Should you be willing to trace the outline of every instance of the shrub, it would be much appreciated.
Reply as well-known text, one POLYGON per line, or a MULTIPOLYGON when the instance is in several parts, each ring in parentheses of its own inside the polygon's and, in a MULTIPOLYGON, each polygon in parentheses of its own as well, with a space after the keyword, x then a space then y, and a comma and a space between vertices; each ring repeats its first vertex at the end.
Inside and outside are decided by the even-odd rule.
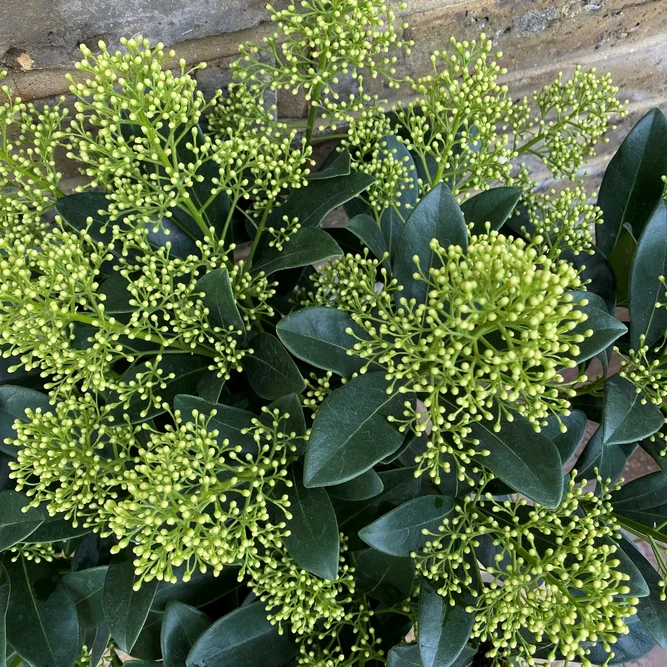
POLYGON ((243 46, 229 91, 206 101, 191 70, 142 38, 123 41, 123 51, 82 49, 81 79, 72 80, 73 110, 65 100, 41 110, 10 95, 0 110, 0 289, 2 484, 0 495, 0 664, 61 667, 118 663, 117 648, 146 664, 195 667, 524 665, 543 659, 608 665, 636 658, 667 641, 664 433, 667 221, 664 187, 667 122, 657 109, 640 120, 608 166, 596 204, 584 189, 581 170, 614 120, 625 112, 608 77, 579 69, 519 102, 498 79, 504 72, 486 37, 432 55, 432 73, 414 80, 397 74, 398 54, 411 46, 389 7, 371 0, 308 4, 271 12, 278 28, 260 44, 243 46), (306 96, 308 121, 292 127, 278 121, 269 100, 276 89, 306 96), (662 470, 623 486, 624 463, 640 445, 662 470), (372 94, 375 77, 410 94, 411 102, 392 106, 372 94), (61 174, 64 160, 78 166, 82 184, 67 194, 61 174), (333 136, 340 141, 317 169, 312 147, 333 136), (340 205, 348 218, 343 228, 323 225, 340 205), (632 543, 647 542, 657 559, 657 570, 632 543), (621 359, 620 373, 608 373, 613 350, 621 359), (587 420, 600 424, 583 449, 587 420), (546 169, 554 188, 537 187, 546 169))

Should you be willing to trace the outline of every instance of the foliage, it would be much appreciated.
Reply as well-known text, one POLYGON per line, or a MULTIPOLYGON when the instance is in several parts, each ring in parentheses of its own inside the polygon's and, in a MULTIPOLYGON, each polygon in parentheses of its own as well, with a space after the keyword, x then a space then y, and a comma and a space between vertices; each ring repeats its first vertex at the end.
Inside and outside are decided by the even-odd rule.
POLYGON ((655 109, 639 121, 608 166, 596 205, 584 188, 582 168, 623 108, 608 77, 580 68, 518 102, 498 80, 504 71, 485 36, 433 54, 431 71, 413 79, 399 74, 401 55, 411 47, 391 8, 375 0, 326 2, 270 10, 277 30, 260 44, 243 46, 229 91, 205 100, 185 62, 142 39, 124 40, 121 52, 81 47, 83 80, 72 81, 73 109, 64 100, 41 110, 10 95, 0 109, 0 485, 0 665, 46 667, 117 665, 121 649, 139 664, 194 667, 318 667, 531 665, 542 659, 609 665, 635 659, 657 644, 667 649, 666 427, 667 221, 663 179, 667 173, 667 120, 655 109), (306 122, 290 127, 278 121, 269 99, 275 90, 302 95, 309 108, 306 122), (623 485, 622 468, 639 444, 662 470, 623 485), (410 102, 393 104, 370 95, 367 82, 376 76, 410 102), (65 192, 61 158, 79 168, 80 186, 65 192), (340 140, 318 168, 312 150, 322 138, 340 140), (553 176, 549 190, 536 187, 535 162, 553 176), (348 219, 343 229, 328 225, 332 210, 344 206, 348 219), (621 357, 621 371, 606 377, 612 353, 621 357), (648 543, 658 569, 630 541, 648 543), (587 420, 600 426, 582 449, 587 420))

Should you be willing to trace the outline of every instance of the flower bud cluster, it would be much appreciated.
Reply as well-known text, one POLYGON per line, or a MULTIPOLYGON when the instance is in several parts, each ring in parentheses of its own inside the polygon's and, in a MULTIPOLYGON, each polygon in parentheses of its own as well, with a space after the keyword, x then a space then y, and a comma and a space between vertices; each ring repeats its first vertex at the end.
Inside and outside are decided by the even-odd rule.
POLYGON ((598 477, 600 494, 587 491, 572 478, 561 503, 554 511, 537 505, 531 506, 525 500, 498 502, 489 493, 482 499, 466 498, 456 509, 456 517, 445 520, 439 532, 421 554, 414 554, 421 575, 438 582, 438 592, 453 604, 463 589, 476 600, 467 609, 476 615, 471 638, 493 644, 486 657, 517 657, 530 666, 537 664, 535 656, 538 647, 548 646, 550 662, 561 657, 591 666, 588 656, 591 644, 599 642, 609 652, 619 636, 628 633, 626 619, 636 613, 637 598, 632 596, 628 583, 630 576, 621 571, 616 541, 620 536, 610 500, 614 486, 598 477), (490 543, 495 553, 492 563, 479 556, 483 582, 471 564, 483 541, 490 543), (451 576, 457 566, 463 566, 469 577, 451 576))
POLYGON ((576 255, 584 252, 592 254, 593 232, 596 225, 601 223, 602 210, 597 206, 589 203, 589 198, 581 187, 567 188, 558 193, 553 189, 548 193, 529 193, 524 198, 528 207, 530 229, 526 229, 526 236, 532 238, 539 235, 544 239, 545 246, 549 248, 549 256, 558 256, 564 249, 569 249, 576 255))
POLYGON ((379 261, 349 255, 328 266, 315 277, 316 291, 310 298, 320 305, 333 305, 348 312, 364 333, 347 332, 358 339, 350 353, 385 367, 387 380, 402 383, 405 391, 415 391, 428 415, 407 409, 401 429, 409 427, 420 433, 430 428, 429 449, 418 457, 419 471, 428 471, 436 480, 450 465, 441 460, 441 454, 450 454, 467 465, 476 445, 469 438, 471 423, 482 420, 495 421, 494 430, 500 430, 502 419, 512 420, 514 411, 526 417, 538 432, 550 415, 568 415, 573 390, 561 377, 562 368, 574 368, 578 347, 593 331, 573 332, 586 318, 567 291, 582 287, 578 272, 566 261, 551 259, 540 251, 541 237, 534 238, 535 245, 494 232, 472 237, 467 253, 459 246, 442 247, 435 239, 430 245, 436 259, 426 275, 417 263, 414 279, 426 282, 429 296, 423 305, 401 297, 394 280, 389 280, 384 268, 378 272, 379 261))
POLYGON ((515 145, 521 144, 519 151, 523 154, 531 154, 540 157, 555 177, 579 180, 578 172, 586 159, 595 155, 595 148, 598 143, 609 141, 603 135, 610 129, 616 129, 610 122, 610 117, 626 115, 625 104, 615 99, 619 89, 612 85, 610 74, 597 76, 595 68, 585 71, 578 65, 569 80, 565 81, 562 72, 558 74, 557 81, 532 94, 538 113, 534 118, 526 114, 515 130, 515 145))
POLYGON ((62 554, 55 549, 52 543, 37 543, 33 544, 19 544, 9 549, 8 552, 11 556, 11 562, 16 562, 20 559, 27 561, 31 561, 37 564, 41 562, 52 562, 62 554))
POLYGON ((353 574, 353 568, 345 563, 345 555, 341 552, 339 573, 335 580, 325 580, 310 573, 299 566, 283 549, 267 548, 265 552, 250 557, 247 571, 251 578, 249 585, 255 594, 265 603, 270 622, 277 625, 282 635, 285 626, 293 633, 301 637, 322 632, 330 632, 334 626, 345 619, 348 613, 345 606, 352 602, 355 585, 353 574))
POLYGON ((512 104, 507 87, 497 83, 498 76, 507 72, 493 60, 503 54, 491 54, 492 42, 482 34, 478 40, 460 42, 452 38, 453 54, 437 51, 431 56, 432 73, 409 83, 417 98, 404 107, 398 106, 396 113, 399 125, 407 134, 406 144, 421 164, 420 188, 423 195, 442 180, 454 185, 455 195, 465 182, 465 189, 487 189, 491 182, 508 180, 511 170, 511 160, 517 155, 509 146, 508 135, 500 133, 499 126, 506 119, 512 104))
POLYGON ((310 409, 313 419, 316 417, 320 407, 324 401, 334 390, 331 385, 333 374, 330 370, 323 375, 319 375, 318 373, 312 372, 306 380, 306 388, 304 397, 302 400, 304 406, 310 409))
POLYGON ((32 507, 44 506, 50 517, 60 513, 75 526, 82 525, 99 529, 105 525, 104 506, 110 499, 117 498, 123 487, 123 471, 135 439, 132 427, 115 424, 108 419, 109 409, 99 405, 94 394, 85 393, 79 396, 71 396, 55 405, 51 410, 27 410, 27 422, 17 420, 14 425, 18 437, 9 443, 19 448, 15 461, 10 462, 10 477, 16 480, 16 489, 26 494, 32 507))
POLYGON ((109 517, 109 528, 119 541, 115 551, 131 546, 135 555, 134 566, 139 579, 137 585, 153 579, 176 582, 175 568, 185 566, 183 580, 187 581, 196 570, 220 573, 225 565, 254 558, 262 544, 277 545, 286 531, 285 518, 289 518, 287 495, 278 493, 282 486, 291 484, 286 478, 288 459, 297 447, 292 438, 280 430, 280 423, 289 416, 274 410, 268 425, 256 418, 252 431, 256 446, 250 451, 219 437, 219 432, 210 426, 215 410, 209 416, 193 411, 191 421, 184 421, 176 411, 174 427, 167 426, 164 432, 156 431, 148 422, 140 425, 137 437, 144 441, 123 474, 122 483, 127 492, 124 497, 107 501, 103 510, 109 517))
MULTIPOLYGON (((6 100, 0 106, 0 233, 5 240, 23 239, 44 232, 46 226, 42 219, 42 214, 51 209, 58 194, 61 175, 56 166, 55 150, 63 134, 61 125, 67 112, 62 106, 62 100, 51 107, 46 106, 40 111, 32 104, 27 104, 12 95, 7 86, 2 86, 1 90, 6 100)), ((0 70, 0 81, 6 76, 6 72, 0 70)))
POLYGON ((667 397, 667 355, 661 354, 662 346, 659 346, 652 350, 645 343, 646 335, 641 335, 640 340, 640 347, 630 350, 621 364, 620 375, 633 383, 640 398, 641 404, 651 403, 661 407, 667 397))
POLYGON ((335 102, 340 96, 337 87, 343 76, 349 76, 361 83, 366 72, 372 79, 381 76, 393 87, 398 86, 395 67, 397 57, 388 55, 391 48, 410 50, 411 42, 400 39, 399 31, 408 26, 396 24, 394 12, 383 2, 376 0, 342 0, 342 2, 302 0, 298 9, 294 3, 279 11, 269 4, 267 8, 277 25, 276 31, 258 44, 249 43, 241 47, 242 58, 234 65, 236 77, 240 82, 274 90, 283 89, 296 94, 301 92, 316 104, 326 97, 335 102))

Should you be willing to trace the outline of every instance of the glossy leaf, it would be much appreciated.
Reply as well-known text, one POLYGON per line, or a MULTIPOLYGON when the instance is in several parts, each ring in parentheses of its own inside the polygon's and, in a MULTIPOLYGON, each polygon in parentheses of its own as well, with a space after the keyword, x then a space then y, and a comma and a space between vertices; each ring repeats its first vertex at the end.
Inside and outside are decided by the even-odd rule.
POLYGON ((602 427, 600 426, 592 435, 575 465, 577 472, 577 479, 595 479, 597 475, 596 468, 602 478, 616 480, 623 470, 627 459, 637 445, 616 445, 604 446, 602 436, 602 427))
POLYGON ((317 576, 329 580, 335 579, 338 571, 340 542, 337 519, 327 492, 321 488, 307 488, 303 486, 303 467, 295 464, 289 472, 289 478, 293 485, 284 491, 289 496, 290 505, 289 510, 292 516, 287 522, 287 528, 291 533, 283 539, 288 552, 299 566, 317 576))
POLYGON ((103 593, 103 605, 106 622, 112 637, 121 650, 130 653, 143 627, 154 599, 158 584, 157 580, 142 583, 138 591, 133 590, 137 579, 134 570, 133 559, 131 555, 124 554, 112 561, 106 576, 103 593))
POLYGON ((602 425, 602 437, 605 445, 632 443, 637 442, 657 432, 664 423, 664 419, 659 408, 651 403, 642 404, 642 394, 637 392, 634 384, 616 374, 605 383, 604 410, 602 425))
POLYGON ((416 643, 402 646, 396 646, 391 649, 387 657, 387 667, 423 667, 419 654, 419 649, 416 643))
POLYGON ((329 212, 357 196, 374 182, 374 178, 360 172, 352 172, 347 175, 331 178, 322 179, 309 183, 308 187, 297 190, 287 201, 284 205, 276 209, 268 218, 267 225, 276 228, 280 228, 284 215, 291 219, 298 217, 302 230, 319 227, 321 223, 329 212))
POLYGON ((64 514, 57 514, 53 516, 49 516, 47 511, 44 509, 44 522, 32 533, 22 541, 27 544, 50 543, 72 540, 88 534, 92 532, 91 528, 86 527, 81 523, 75 527, 70 520, 64 518, 64 514))
POLYGON ((305 460, 304 484, 308 487, 336 485, 354 479, 400 447, 404 436, 385 418, 402 408, 409 395, 399 392, 399 384, 395 385, 393 391, 388 394, 387 390, 390 385, 382 373, 369 373, 358 377, 333 392, 321 406, 314 423, 307 448, 305 460))
POLYGON ((135 306, 131 305, 130 300, 134 298, 127 288, 130 284, 128 280, 116 271, 102 282, 98 290, 98 294, 104 296, 104 307, 105 313, 111 314, 128 313, 135 311, 135 306))
POLYGON ((294 312, 281 320, 276 327, 278 336, 287 349, 297 357, 317 367, 334 372, 344 377, 348 377, 359 370, 366 362, 358 357, 346 353, 354 346, 356 339, 345 331, 349 328, 361 334, 361 329, 355 324, 350 315, 334 308, 312 307, 294 312))
POLYGON ((447 516, 454 508, 454 500, 446 496, 434 495, 420 497, 403 504, 359 531, 359 536, 370 546, 383 553, 395 556, 406 557, 423 548, 427 541, 432 540, 432 534, 438 534, 438 530, 447 516))
POLYGON ((382 492, 384 487, 381 477, 372 468, 357 477, 349 481, 339 485, 334 485, 327 488, 329 495, 343 500, 352 501, 362 501, 376 496, 382 492))
POLYGON ((290 393, 300 394, 304 389, 306 385, 295 363, 277 338, 267 333, 260 333, 252 339, 251 344, 253 352, 245 358, 244 365, 248 380, 254 391, 263 398, 273 400, 290 393))
POLYGON ((642 554, 633 543, 626 539, 622 539, 619 544, 625 553, 632 561, 637 568, 648 585, 649 594, 639 600, 637 607, 637 616, 645 628, 661 648, 667 649, 667 600, 661 600, 661 576, 654 567, 642 554))
POLYGON ((551 440, 558 450, 562 461, 565 464, 572 458, 584 439, 586 431, 587 419, 585 413, 579 410, 573 410, 568 416, 560 417, 562 423, 567 429, 566 433, 561 432, 558 419, 554 416, 548 418, 548 425, 542 428, 542 433, 551 440))
POLYGON ((4 567, 0 562, 0 667, 6 667, 7 645, 6 618, 9 605, 11 590, 11 583, 4 567))
POLYGON ((359 589, 375 599, 390 606, 405 600, 410 596, 415 574, 413 559, 409 557, 395 557, 373 549, 368 549, 360 554, 355 561, 354 575, 359 589))
POLYGON ((174 568, 179 581, 175 583, 159 582, 152 606, 152 611, 163 612, 171 601, 178 601, 199 608, 211 603, 237 589, 241 584, 238 580, 239 566, 231 565, 226 565, 216 577, 211 570, 203 574, 197 569, 188 581, 182 581, 182 574, 186 567, 174 568))
POLYGON ((492 230, 499 230, 512 213, 523 193, 522 188, 512 187, 498 187, 483 191, 465 201, 461 206, 466 224, 473 223, 472 234, 482 234, 486 232, 485 222, 489 222, 492 230))
POLYGON ((578 268, 582 270, 581 276, 583 281, 590 281, 586 288, 587 292, 596 294, 602 298, 609 313, 613 315, 616 307, 616 298, 615 279, 611 266, 604 255, 597 246, 593 245, 590 248, 594 254, 582 253, 576 256, 572 254, 568 259, 578 268))
POLYGON ((620 511, 624 509, 637 510, 656 507, 667 503, 667 477, 661 470, 634 479, 624 485, 612 494, 611 499, 614 509, 620 511))
POLYGON ((16 420, 27 421, 25 410, 29 408, 33 410, 41 408, 43 412, 52 410, 47 395, 33 389, 12 385, 0 386, 0 450, 14 457, 18 454, 18 447, 5 443, 5 439, 15 439, 17 435, 13 425, 16 420))
POLYGON ((621 236, 615 247, 609 255, 608 261, 612 271, 614 279, 618 305, 623 306, 627 306, 629 297, 629 280, 631 272, 631 268, 637 246, 637 242, 632 233, 625 231, 621 236))
POLYGON ((604 254, 608 257, 621 236, 626 223, 630 224, 635 237, 639 237, 652 212, 662 196, 664 185, 661 178, 667 171, 667 152, 663 149, 667 143, 667 121, 660 110, 652 109, 637 123, 625 139, 609 164, 603 178, 597 203, 602 209, 604 223, 596 229, 597 244, 604 254))
POLYGON ((257 260, 252 267, 254 272, 263 272, 268 276, 277 271, 312 265, 339 256, 343 254, 340 248, 329 234, 323 230, 315 228, 316 229, 300 229, 286 242, 282 250, 275 248, 268 248, 257 260))
POLYGON ((257 602, 235 610, 218 620, 198 638, 187 657, 186 667, 259 667, 281 667, 289 662, 297 652, 297 647, 287 633, 280 635, 277 627, 268 621, 263 606, 257 602))
POLYGON ((0 551, 7 549, 22 541, 37 530, 40 525, 44 522, 45 518, 41 511, 36 508, 31 508, 24 512, 23 509, 29 505, 29 499, 21 493, 12 490, 8 490, 0 493, 0 551))
MULTIPOLYGON (((373 254, 377 258, 382 260, 389 251, 388 247, 380 227, 374 219, 368 215, 360 214, 348 221, 345 228, 355 235, 373 254)), ((385 258, 383 262, 386 268, 390 268, 388 259, 385 258)))
POLYGON ((310 173, 306 178, 310 181, 333 178, 341 176, 346 176, 350 174, 350 155, 348 150, 346 149, 339 152, 334 151, 330 154, 329 158, 318 171, 310 173))
POLYGON ((161 647, 164 667, 186 667, 186 660, 187 656, 198 637, 211 625, 211 621, 206 615, 195 608, 177 601, 173 601, 168 604, 162 621, 161 632, 161 647))
POLYGON ((82 627, 87 628, 97 627, 105 624, 103 601, 104 584, 108 571, 108 566, 101 566, 76 572, 69 573, 63 576, 63 583, 70 593, 76 604, 78 617, 82 627))
POLYGON ((419 629, 418 638, 419 654, 424 667, 449 667, 454 664, 466 645, 472 631, 474 620, 474 614, 466 612, 463 604, 452 606, 438 594, 430 584, 422 581, 419 599, 419 629))
POLYGON ((4 565, 11 584, 11 592, 6 618, 7 642, 27 663, 41 667, 74 667, 79 653, 79 626, 74 602, 62 583, 57 580, 57 572, 52 564, 28 562, 22 557, 15 562, 5 557, 4 565))
POLYGON ((574 302, 578 304, 575 309, 587 314, 587 319, 576 326, 572 333, 583 333, 589 330, 593 330, 593 335, 588 337, 582 342, 578 344, 579 354, 573 357, 578 363, 588 360, 605 350, 626 332, 627 328, 624 324, 608 313, 603 299, 594 293, 580 292, 571 292, 574 302), (582 300, 587 300, 587 305, 581 305, 582 300))
POLYGON ((667 203, 663 200, 658 206, 649 220, 639 240, 632 264, 629 286, 629 305, 631 342, 633 349, 641 347, 640 338, 645 335, 644 345, 651 347, 667 332, 667 308, 658 308, 658 303, 665 303, 665 287, 659 279, 667 275, 667 203))
POLYGON ((245 325, 237 307, 229 275, 228 269, 225 267, 208 272, 197 283, 196 289, 206 294, 202 300, 205 306, 209 309, 211 318, 216 325, 227 328, 230 324, 234 326, 236 330, 245 331, 245 325))
POLYGON ((413 257, 418 256, 420 271, 427 276, 434 261, 434 254, 430 247, 431 240, 436 239, 442 246, 457 245, 467 249, 468 233, 463 215, 456 200, 446 185, 440 183, 421 199, 406 222, 397 248, 393 266, 394 276, 403 287, 399 298, 415 298, 419 304, 425 301, 428 288, 426 282, 414 280, 413 276, 417 270, 413 257))
POLYGON ((562 462, 558 450, 552 441, 543 434, 535 432, 531 424, 525 418, 515 414, 513 422, 503 421, 500 432, 496 433, 493 428, 494 421, 486 421, 476 422, 471 425, 471 438, 479 439, 479 449, 488 451, 490 455, 476 458, 479 462, 496 474, 497 477, 518 492, 547 507, 556 507, 560 502, 563 490, 562 462))

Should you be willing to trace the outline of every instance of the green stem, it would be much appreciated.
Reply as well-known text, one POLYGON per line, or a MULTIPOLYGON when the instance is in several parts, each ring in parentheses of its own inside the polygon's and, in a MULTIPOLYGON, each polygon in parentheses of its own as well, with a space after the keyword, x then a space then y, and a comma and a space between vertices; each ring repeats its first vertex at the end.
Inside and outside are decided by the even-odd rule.
MULTIPOLYGON (((167 342, 165 340, 150 334, 143 334, 141 339, 151 342, 159 344, 165 347, 177 348, 184 351, 212 358, 218 356, 218 352, 202 346, 195 346, 194 348, 187 344, 175 340, 167 342)), ((80 313, 73 313, 68 317, 72 321, 99 327, 99 318, 94 316, 87 315, 80 313)), ((124 327, 122 324, 118 331, 119 335, 124 335, 124 327)))
POLYGON ((317 102, 321 92, 322 84, 320 83, 315 86, 311 100, 310 109, 307 124, 305 136, 307 145, 311 143, 315 123, 317 114, 317 102))
POLYGON ((663 544, 667 544, 667 535, 665 535, 656 530, 626 518, 615 513, 611 516, 613 516, 624 529, 636 536, 646 541, 650 541, 646 538, 651 538, 654 540, 663 544))
POLYGON ((263 233, 269 213, 272 207, 271 205, 266 206, 266 207, 252 243, 250 250, 246 259, 246 266, 249 267, 259 244, 259 241, 263 233))

